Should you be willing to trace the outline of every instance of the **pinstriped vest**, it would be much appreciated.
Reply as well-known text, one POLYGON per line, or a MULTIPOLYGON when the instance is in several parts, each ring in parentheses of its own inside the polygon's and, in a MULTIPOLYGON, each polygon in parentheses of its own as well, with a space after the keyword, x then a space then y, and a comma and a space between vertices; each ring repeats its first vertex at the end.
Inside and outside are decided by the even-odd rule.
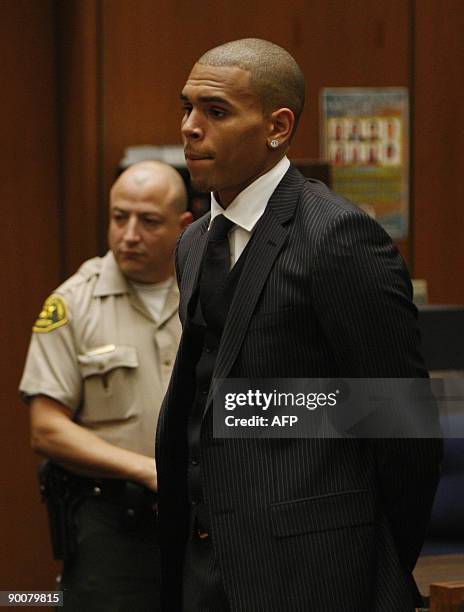
POLYGON ((189 456, 188 474, 187 478, 192 529, 195 524, 207 532, 210 524, 209 509, 205 504, 202 488, 200 439, 201 435, 202 420, 222 333, 230 305, 247 256, 248 249, 246 247, 238 260, 227 276, 223 286, 219 288, 216 297, 209 304, 206 312, 202 313, 200 305, 198 285, 188 307, 193 316, 188 315, 190 319, 188 327, 195 336, 195 343, 198 348, 195 376, 196 389, 189 419, 187 432, 189 456))

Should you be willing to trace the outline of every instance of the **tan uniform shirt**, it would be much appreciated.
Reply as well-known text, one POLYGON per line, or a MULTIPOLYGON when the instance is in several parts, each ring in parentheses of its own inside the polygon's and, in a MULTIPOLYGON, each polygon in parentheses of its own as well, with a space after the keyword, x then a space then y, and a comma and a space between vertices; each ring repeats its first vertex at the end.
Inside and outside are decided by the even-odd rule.
POLYGON ((169 380, 176 353, 181 331, 178 315, 178 291, 175 281, 168 294, 160 319, 156 322, 120 271, 112 253, 108 252, 104 258, 94 258, 84 263, 77 272, 57 289, 47 301, 34 327, 20 388, 24 397, 43 394, 59 401, 73 411, 75 421, 114 445, 150 456, 154 455, 155 430, 160 408, 169 380))

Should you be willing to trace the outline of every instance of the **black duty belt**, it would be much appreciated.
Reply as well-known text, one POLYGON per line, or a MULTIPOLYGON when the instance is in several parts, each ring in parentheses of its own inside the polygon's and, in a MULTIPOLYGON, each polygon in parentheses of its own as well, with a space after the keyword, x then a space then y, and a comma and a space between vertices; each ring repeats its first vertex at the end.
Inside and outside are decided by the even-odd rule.
POLYGON ((69 472, 51 461, 44 461, 39 468, 39 479, 42 498, 47 507, 53 551, 56 559, 71 559, 75 553, 76 547, 76 538, 74 516, 77 509, 84 500, 94 498, 108 503, 118 509, 121 529, 128 531, 152 529, 156 530, 157 499, 156 494, 140 484, 131 481, 112 479, 97 479, 81 477, 69 472))
POLYGON ((70 483, 71 490, 80 496, 98 498, 111 503, 128 507, 132 506, 137 507, 147 506, 148 507, 156 505, 157 499, 156 493, 137 483, 129 480, 111 479, 97 479, 82 477, 67 473, 70 483))

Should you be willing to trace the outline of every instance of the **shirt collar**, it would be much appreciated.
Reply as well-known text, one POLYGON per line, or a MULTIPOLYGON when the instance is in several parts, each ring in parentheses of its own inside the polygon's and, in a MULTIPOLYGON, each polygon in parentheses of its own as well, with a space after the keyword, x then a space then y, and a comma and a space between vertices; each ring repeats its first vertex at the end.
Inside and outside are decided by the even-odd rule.
POLYGON ((110 249, 102 259, 102 264, 97 282, 94 287, 93 295, 98 297, 102 296, 128 293, 130 292, 130 288, 124 276, 119 268, 111 250, 110 249))
MULTIPOLYGON (((102 258, 102 265, 101 270, 93 291, 93 297, 100 297, 121 294, 129 294, 134 304, 138 301, 142 309, 146 310, 135 290, 131 288, 130 284, 123 275, 119 268, 111 250, 102 258)), ((176 283, 174 280, 168 293, 158 324, 159 326, 177 311, 179 298, 179 291, 176 283)))
POLYGON ((213 193, 211 193, 211 223, 217 215, 222 214, 235 224, 241 227, 250 233, 262 215, 271 196, 287 171, 290 165, 288 158, 285 155, 274 167, 265 174, 261 176, 238 194, 225 211, 217 201, 213 193))

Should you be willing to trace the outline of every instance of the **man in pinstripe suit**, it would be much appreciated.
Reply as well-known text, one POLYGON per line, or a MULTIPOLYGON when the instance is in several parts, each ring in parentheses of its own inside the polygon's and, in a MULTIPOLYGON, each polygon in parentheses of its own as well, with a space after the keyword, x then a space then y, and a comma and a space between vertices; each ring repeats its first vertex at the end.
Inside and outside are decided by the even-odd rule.
POLYGON ((159 422, 157 453, 164 584, 163 609, 178 612, 303 612, 407 612, 420 602, 411 574, 421 546, 437 481, 441 451, 439 442, 414 440, 214 439, 212 432, 212 380, 223 378, 423 377, 427 375, 418 350, 418 336, 409 278, 403 262, 386 233, 368 216, 317 181, 304 179, 285 157, 304 104, 304 78, 294 59, 284 49, 263 40, 247 39, 225 44, 206 53, 193 67, 182 93, 184 109, 182 132, 188 168, 196 188, 212 192, 211 212, 188 227, 178 243, 176 258, 183 336, 159 422), (210 279, 203 273, 218 218, 224 229, 230 269, 211 297, 210 279))

